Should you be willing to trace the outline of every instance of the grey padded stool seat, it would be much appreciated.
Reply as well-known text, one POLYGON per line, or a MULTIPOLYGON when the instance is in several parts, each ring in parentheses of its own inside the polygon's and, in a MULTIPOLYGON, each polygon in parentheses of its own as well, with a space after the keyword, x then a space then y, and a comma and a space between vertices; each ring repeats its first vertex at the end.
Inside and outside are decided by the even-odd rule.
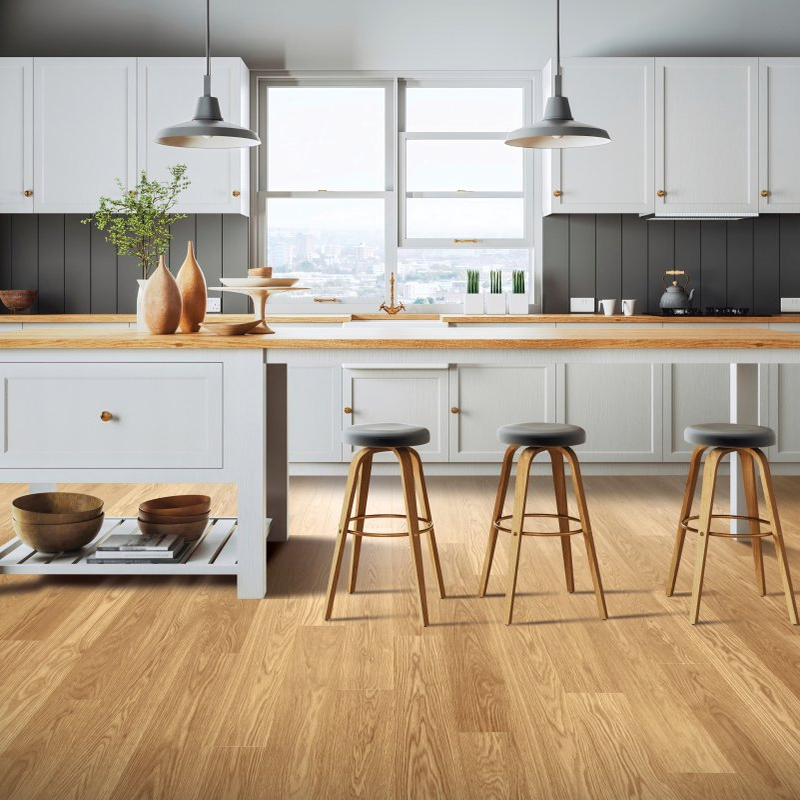
POLYGON ((576 534, 583 534, 589 562, 599 616, 603 619, 607 618, 606 606, 588 513, 578 460, 571 446, 581 444, 587 439, 584 429, 569 424, 524 422, 505 425, 497 429, 498 440, 508 446, 503 459, 479 590, 482 597, 486 594, 499 530, 512 534, 512 546, 506 596, 506 623, 512 622, 522 536, 560 537, 566 582, 568 592, 574 592, 574 583, 570 537, 576 534), (550 456, 557 513, 526 513, 527 494, 531 466, 535 457, 546 452, 550 456), (504 515, 503 510, 515 454, 520 447, 524 448, 519 458, 515 482, 513 514, 504 515), (558 531, 524 531, 525 520, 529 518, 550 518, 558 521, 558 531), (569 463, 579 517, 569 516, 564 465, 565 460, 569 463), (576 523, 578 527, 570 528, 570 523, 576 523))
POLYGON ((388 422, 353 425, 343 433, 343 443, 363 448, 355 453, 351 461, 328 586, 325 619, 331 618, 347 537, 352 534, 353 540, 349 579, 349 593, 355 593, 361 546, 363 537, 408 537, 415 569, 422 626, 428 626, 428 612, 420 540, 420 534, 426 534, 441 599, 446 597, 421 459, 414 447, 430 442, 430 432, 426 427, 409 424, 388 422), (375 453, 391 451, 399 461, 406 514, 366 514, 372 464, 375 453), (367 519, 406 519, 407 530, 400 532, 374 532, 364 530, 367 519))
POLYGON ((789 615, 792 624, 798 624, 798 615, 768 460, 760 448, 775 444, 776 436, 773 430, 765 426, 729 423, 706 423, 691 425, 685 429, 685 440, 695 446, 690 465, 666 589, 667 597, 674 593, 685 538, 687 530, 697 534, 695 565, 689 621, 693 624, 698 622, 708 544, 712 536, 727 538, 750 537, 752 546, 757 588, 761 596, 766 595, 766 588, 761 539, 767 536, 773 537, 789 615), (747 515, 712 514, 718 468, 722 458, 732 454, 737 455, 741 466, 742 481, 747 507, 747 515), (737 519, 749 521, 749 534, 712 531, 712 522, 718 519, 737 519), (694 496, 704 454, 706 455, 702 481, 700 514, 691 515, 694 496), (756 465, 758 465, 766 508, 766 519, 760 518, 757 485, 756 465))

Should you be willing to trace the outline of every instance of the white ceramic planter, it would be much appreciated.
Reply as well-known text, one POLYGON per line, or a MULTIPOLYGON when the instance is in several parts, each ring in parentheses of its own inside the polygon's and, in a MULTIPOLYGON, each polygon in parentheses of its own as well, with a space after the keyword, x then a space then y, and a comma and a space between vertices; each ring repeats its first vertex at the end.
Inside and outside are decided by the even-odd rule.
POLYGON ((524 315, 528 314, 529 308, 527 293, 518 294, 510 293, 507 296, 508 313, 512 315, 524 315))
POLYGON ((469 293, 464 295, 464 314, 469 315, 484 314, 484 296, 482 293, 470 294, 469 293))
POLYGON ((496 294, 488 293, 485 298, 486 313, 490 315, 502 315, 506 314, 506 297, 504 293, 496 294))

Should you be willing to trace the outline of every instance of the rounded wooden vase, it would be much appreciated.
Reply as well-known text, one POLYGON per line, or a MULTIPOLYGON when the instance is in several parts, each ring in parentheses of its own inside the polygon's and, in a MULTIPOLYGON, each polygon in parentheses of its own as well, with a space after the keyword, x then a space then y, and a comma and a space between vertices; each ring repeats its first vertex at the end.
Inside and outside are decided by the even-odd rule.
POLYGON ((150 333, 158 335, 169 334, 174 334, 178 328, 181 319, 182 307, 181 292, 175 279, 167 268, 163 255, 159 257, 158 266, 148 281, 143 301, 143 311, 144 321, 150 333))
POLYGON ((182 297, 182 310, 179 327, 182 333, 197 332, 205 318, 207 302, 207 287, 204 275, 196 259, 193 241, 188 241, 187 255, 177 275, 176 280, 182 297))

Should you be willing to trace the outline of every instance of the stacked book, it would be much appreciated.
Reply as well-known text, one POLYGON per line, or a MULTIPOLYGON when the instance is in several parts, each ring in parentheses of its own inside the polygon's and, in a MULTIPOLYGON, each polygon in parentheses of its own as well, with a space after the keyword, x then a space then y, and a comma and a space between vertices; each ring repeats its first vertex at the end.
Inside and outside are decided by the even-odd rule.
POLYGON ((99 545, 94 553, 86 559, 86 563, 99 564, 170 564, 179 563, 192 544, 175 534, 165 535, 144 535, 140 533, 110 535, 99 545))

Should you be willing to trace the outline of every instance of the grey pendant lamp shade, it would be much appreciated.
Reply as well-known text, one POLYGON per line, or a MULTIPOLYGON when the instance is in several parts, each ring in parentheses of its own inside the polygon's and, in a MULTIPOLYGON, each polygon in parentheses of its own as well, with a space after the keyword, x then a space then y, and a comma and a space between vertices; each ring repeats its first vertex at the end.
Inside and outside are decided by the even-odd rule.
POLYGON ((190 120, 159 130, 154 142, 168 146, 211 149, 251 147, 261 144, 260 139, 256 132, 223 120, 218 99, 211 95, 210 30, 210 0, 206 0, 206 73, 204 77, 204 93, 197 101, 194 117, 190 120))
POLYGON ((557 42, 557 69, 554 84, 555 93, 547 101, 542 121, 512 131, 504 140, 507 145, 518 147, 545 149, 558 149, 584 147, 604 144, 612 141, 606 130, 573 119, 568 98, 561 95, 560 24, 560 0, 556 0, 557 42))

